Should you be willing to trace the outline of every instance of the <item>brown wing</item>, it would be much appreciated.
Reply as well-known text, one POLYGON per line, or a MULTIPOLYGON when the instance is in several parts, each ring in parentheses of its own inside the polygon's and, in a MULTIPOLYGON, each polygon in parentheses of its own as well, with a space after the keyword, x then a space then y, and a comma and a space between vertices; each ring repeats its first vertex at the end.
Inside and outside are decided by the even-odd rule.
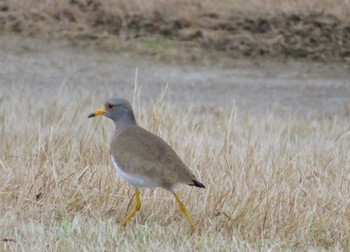
POLYGON ((194 176, 168 144, 159 137, 152 133, 138 126, 133 126, 122 133, 114 139, 113 139, 111 148, 113 152, 117 162, 125 171, 151 178, 160 178, 163 184, 174 184, 178 182, 182 183, 191 184, 195 178, 194 176))

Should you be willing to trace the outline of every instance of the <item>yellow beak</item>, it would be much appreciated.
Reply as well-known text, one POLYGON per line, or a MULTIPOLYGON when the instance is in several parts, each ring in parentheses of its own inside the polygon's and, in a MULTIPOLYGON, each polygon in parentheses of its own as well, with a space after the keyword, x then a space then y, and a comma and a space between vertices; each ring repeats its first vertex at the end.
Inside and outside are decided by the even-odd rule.
POLYGON ((89 118, 97 116, 101 116, 105 114, 105 109, 101 108, 103 109, 99 109, 95 111, 95 112, 90 114, 88 117, 89 118))

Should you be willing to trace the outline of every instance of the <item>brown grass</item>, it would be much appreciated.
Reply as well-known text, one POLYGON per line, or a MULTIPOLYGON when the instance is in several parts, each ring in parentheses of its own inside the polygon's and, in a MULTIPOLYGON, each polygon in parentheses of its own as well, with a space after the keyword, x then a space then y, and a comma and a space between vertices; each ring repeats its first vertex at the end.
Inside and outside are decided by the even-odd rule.
POLYGON ((63 101, 60 94, 50 101, 31 98, 32 87, 18 89, 0 86, 1 94, 0 115, 1 126, 0 193, 0 250, 43 251, 108 251, 112 250, 129 251, 187 251, 191 250, 212 251, 257 250, 322 249, 349 250, 350 219, 349 196, 350 187, 349 166, 350 162, 349 117, 332 117, 310 118, 294 116, 279 116, 272 113, 258 114, 243 113, 236 108, 183 107, 179 105, 167 103, 164 95, 152 106, 145 106, 136 91, 134 106, 140 124, 161 136, 172 145, 207 188, 202 190, 180 185, 179 192, 199 230, 197 234, 192 234, 189 226, 179 210, 171 194, 161 189, 142 191, 143 206, 135 219, 124 229, 117 223, 125 216, 132 191, 129 186, 117 176, 111 165, 109 155, 109 143, 113 125, 108 119, 89 120, 85 117, 92 111, 102 105, 103 99, 92 103, 89 90, 76 91, 76 101, 63 101))
POLYGON ((303 0, 290 0, 286 1, 280 0, 213 0, 206 1, 196 0, 174 0, 170 1, 158 0, 153 0, 149 1, 145 0, 119 0, 115 1, 111 0, 61 0, 57 1, 35 0, 16 0, 14 1, 7 1, 9 5, 19 12, 36 11, 40 12, 44 16, 62 10, 70 11, 79 21, 79 12, 83 10, 94 9, 101 7, 107 11, 122 15, 139 14, 137 13, 148 14, 158 11, 165 12, 170 15, 179 16, 184 16, 193 14, 200 10, 206 10, 209 12, 231 12, 231 11, 244 13, 247 12, 275 14, 281 12, 297 12, 295 13, 322 12, 332 14, 340 18, 348 18, 348 14, 350 10, 350 4, 349 0, 311 0, 307 1, 303 0))

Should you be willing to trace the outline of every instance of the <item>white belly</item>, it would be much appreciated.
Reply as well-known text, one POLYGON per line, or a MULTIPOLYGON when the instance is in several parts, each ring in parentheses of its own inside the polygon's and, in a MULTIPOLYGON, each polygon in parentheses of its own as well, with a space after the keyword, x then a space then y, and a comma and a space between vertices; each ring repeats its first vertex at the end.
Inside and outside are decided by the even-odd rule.
POLYGON ((160 181, 154 180, 150 178, 143 176, 131 174, 124 171, 115 161, 112 155, 111 156, 112 162, 117 172, 121 177, 132 185, 137 188, 152 188, 157 187, 161 185, 160 181))

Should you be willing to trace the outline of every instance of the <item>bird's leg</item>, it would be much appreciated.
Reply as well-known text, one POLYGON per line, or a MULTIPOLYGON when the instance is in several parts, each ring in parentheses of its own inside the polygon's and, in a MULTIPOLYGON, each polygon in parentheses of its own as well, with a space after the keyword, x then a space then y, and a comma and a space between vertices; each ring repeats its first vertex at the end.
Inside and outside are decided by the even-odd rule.
POLYGON ((122 221, 122 226, 126 226, 127 222, 136 214, 136 212, 140 210, 141 206, 140 193, 138 189, 135 189, 136 203, 134 210, 122 221))
POLYGON ((173 194, 174 195, 179 206, 181 210, 187 219, 191 226, 194 232, 196 229, 196 227, 190 217, 184 205, 181 201, 178 196, 174 191, 173 194))

